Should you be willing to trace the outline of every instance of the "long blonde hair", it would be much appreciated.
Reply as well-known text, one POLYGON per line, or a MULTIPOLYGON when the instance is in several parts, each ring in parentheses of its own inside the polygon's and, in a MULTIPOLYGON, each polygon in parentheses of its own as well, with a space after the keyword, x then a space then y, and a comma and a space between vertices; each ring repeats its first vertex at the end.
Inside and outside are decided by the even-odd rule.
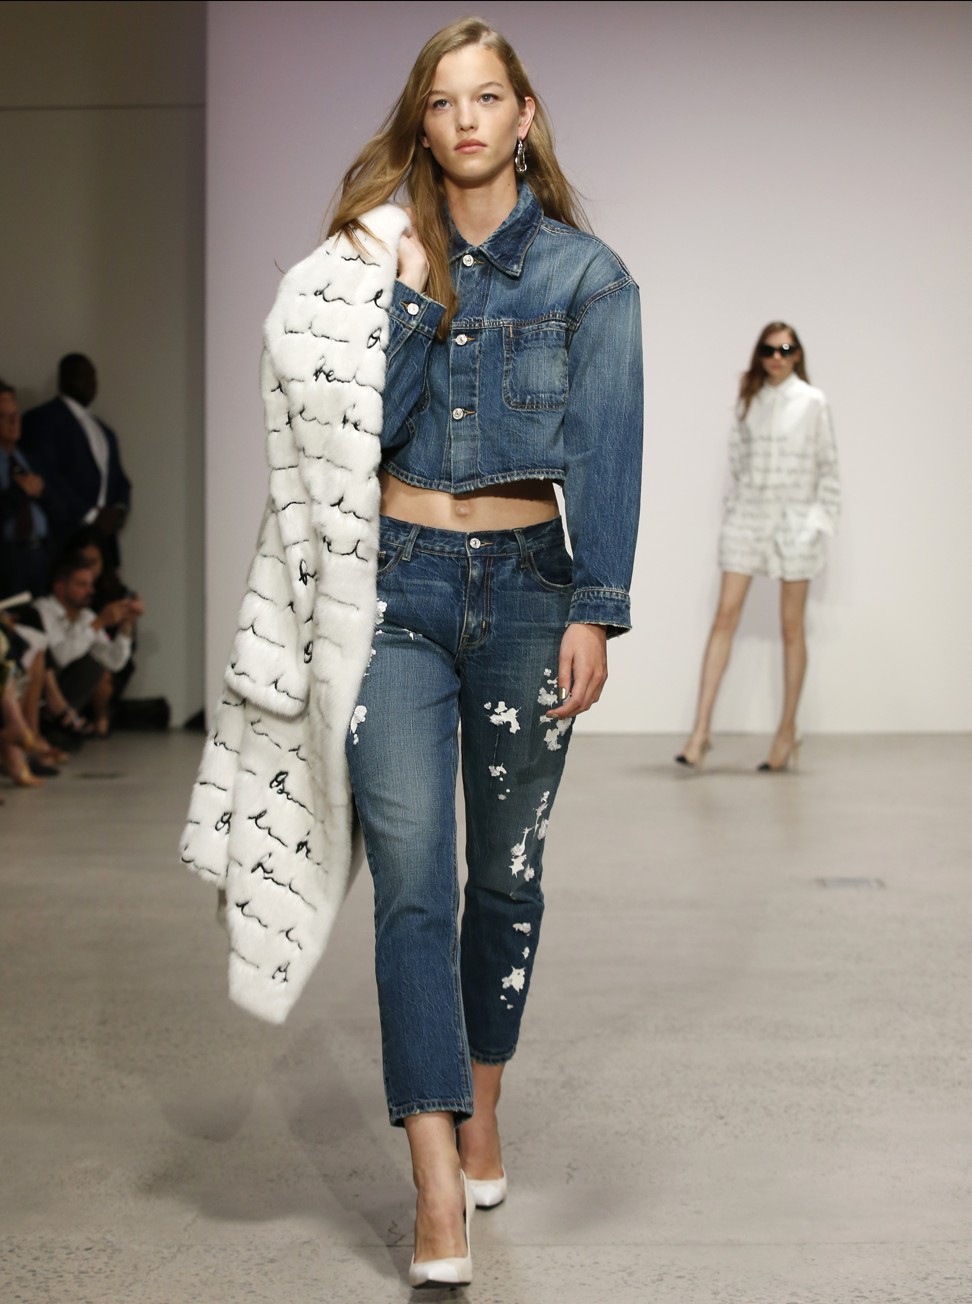
POLYGON ((343 178, 340 196, 328 226, 327 235, 343 232, 356 243, 356 232, 366 230, 361 216, 404 192, 412 211, 414 227, 428 255, 430 270, 426 293, 447 308, 438 333, 444 339, 459 304, 449 271, 449 236, 441 171, 431 152, 418 141, 437 66, 444 55, 476 43, 493 51, 503 65, 521 109, 527 97, 534 99, 537 107, 528 138, 529 185, 546 215, 580 229, 590 229, 576 192, 564 175, 556 159, 549 119, 517 55, 507 40, 480 18, 472 17, 456 21, 432 36, 418 55, 402 92, 377 133, 366 144, 343 178))

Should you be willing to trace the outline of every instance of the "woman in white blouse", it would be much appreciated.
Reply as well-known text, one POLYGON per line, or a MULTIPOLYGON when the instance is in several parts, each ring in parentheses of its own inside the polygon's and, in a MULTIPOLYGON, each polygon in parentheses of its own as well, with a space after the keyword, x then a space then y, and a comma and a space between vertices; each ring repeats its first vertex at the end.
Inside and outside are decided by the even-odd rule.
POLYGON ((704 656, 696 720, 677 763, 698 769, 711 746, 710 733, 713 708, 752 577, 758 574, 781 579, 781 620, 784 657, 784 701, 780 723, 761 771, 784 770, 797 756, 796 713, 806 669, 804 617, 810 580, 822 571, 824 556, 823 536, 834 534, 839 516, 840 496, 835 443, 827 400, 822 391, 808 384, 803 348, 793 327, 778 321, 765 326, 755 346, 748 370, 742 375, 736 421, 729 446, 733 481, 718 545, 722 582, 718 606, 704 656))

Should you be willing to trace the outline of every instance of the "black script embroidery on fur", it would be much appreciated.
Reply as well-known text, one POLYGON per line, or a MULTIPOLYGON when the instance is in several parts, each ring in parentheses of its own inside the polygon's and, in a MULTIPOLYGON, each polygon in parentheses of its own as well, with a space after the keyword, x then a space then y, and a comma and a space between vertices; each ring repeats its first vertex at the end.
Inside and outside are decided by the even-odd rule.
POLYGON ((286 697, 295 702, 301 703, 304 700, 302 696, 298 696, 291 693, 281 686, 279 682, 280 675, 271 682, 271 686, 277 690, 281 695, 286 697))
POLYGON ((332 508, 337 508, 342 514, 351 516, 360 521, 369 524, 374 517, 361 515, 350 508, 345 507, 345 497, 342 493, 338 500, 329 504, 332 508))
POLYGON ((269 930, 269 925, 262 920, 255 912, 247 913, 247 908, 250 904, 250 900, 236 903, 236 907, 243 918, 257 923, 265 930, 269 930))
POLYGON ((281 745, 267 730, 259 730, 255 727, 258 723, 262 723, 262 718, 252 722, 251 727, 252 731, 256 736, 265 738, 275 746, 279 750, 283 750, 281 745))
POLYGON ((337 294, 330 297, 326 291, 330 288, 331 282, 328 282, 326 286, 314 291, 314 297, 319 297, 326 303, 340 302, 349 306, 355 306, 352 300, 337 294))
POLYGON ((264 882, 272 883, 284 890, 288 886, 285 882, 275 877, 272 866, 267 866, 261 859, 251 868, 250 873, 253 874, 260 870, 264 882))
POLYGON ((302 802, 291 794, 286 787, 286 781, 289 776, 289 771, 282 770, 277 773, 270 782, 269 788, 285 798, 290 802, 309 812, 309 808, 302 802))
POLYGON ((343 551, 334 546, 330 540, 325 536, 323 542, 328 553, 337 556, 349 557, 354 555, 358 560, 365 561, 368 560, 358 552, 359 542, 356 542, 352 549, 343 551))
POLYGON ((281 935, 289 942, 296 946, 301 951, 304 949, 301 943, 295 938, 291 936, 295 926, 291 926, 285 930, 279 930, 281 935))
POLYGON ((288 884, 288 888, 290 892, 301 900, 312 912, 317 913, 317 907, 310 901, 294 886, 293 881, 288 884))
POLYGON ((261 831, 268 834, 271 838, 282 846, 286 847, 284 840, 277 836, 273 831, 268 824, 261 824, 260 822, 267 814, 267 810, 265 809, 256 814, 247 817, 248 821, 254 823, 255 827, 261 831))
MULTIPOLYGON (((271 645, 282 649, 286 649, 286 644, 275 640, 266 635, 262 634, 255 628, 255 619, 247 626, 238 626, 239 632, 252 632, 255 637, 271 645)), ((252 589, 251 592, 256 592, 252 589)))
POLYGON ((364 234, 365 256, 342 235, 330 239, 286 277, 267 323, 261 368, 270 466, 270 490, 266 519, 238 625, 232 663, 212 737, 228 746, 206 750, 184 856, 205 879, 227 884, 231 905, 247 897, 243 910, 230 909, 234 1000, 277 1022, 307 980, 352 872, 343 756, 348 723, 331 712, 332 693, 366 672, 374 608, 373 575, 377 546, 377 474, 380 463, 381 394, 385 371, 379 354, 387 344, 396 265, 395 247, 406 220, 398 209, 377 213, 377 244, 364 234), (214 840, 209 835, 224 806, 237 813, 214 840), (251 915, 270 928, 256 933, 243 919, 251 915), (289 945, 287 964, 281 964, 281 940, 289 945), (262 792, 266 811, 250 795, 262 792), (308 765, 315 766, 315 783, 309 783, 308 765))

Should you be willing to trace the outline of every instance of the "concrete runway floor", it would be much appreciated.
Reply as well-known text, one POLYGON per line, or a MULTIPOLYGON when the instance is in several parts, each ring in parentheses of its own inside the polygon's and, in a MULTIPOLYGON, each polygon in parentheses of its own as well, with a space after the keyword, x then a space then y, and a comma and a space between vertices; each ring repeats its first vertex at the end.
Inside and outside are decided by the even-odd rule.
MULTIPOLYGON (((810 737, 799 774, 755 775, 765 739, 721 736, 704 774, 682 774, 670 760, 681 738, 578 736, 547 840, 545 928, 520 1050, 506 1075, 502 1114, 510 1200, 473 1221, 474 1284, 464 1294, 470 1304, 962 1304, 972 1302, 972 820, 972 747, 967 736, 810 737)), ((173 732, 90 743, 43 791, 0 790, 0 978, 3 996, 0 1030, 0 1299, 6 1304, 378 1304, 413 1299, 406 1282, 414 1204, 405 1138, 386 1123, 373 976, 370 881, 359 876, 320 969, 284 1027, 261 1025, 225 999, 225 939, 215 923, 213 893, 179 867, 176 847, 201 738, 173 732)))

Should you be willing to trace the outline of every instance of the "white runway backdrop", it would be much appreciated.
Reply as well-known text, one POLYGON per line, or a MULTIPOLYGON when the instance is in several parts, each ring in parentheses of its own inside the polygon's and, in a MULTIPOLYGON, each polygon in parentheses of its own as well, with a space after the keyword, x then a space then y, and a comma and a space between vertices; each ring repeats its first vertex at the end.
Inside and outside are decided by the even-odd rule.
MULTIPOLYGON (((770 318, 790 319, 803 334, 811 380, 827 391, 834 413, 845 491, 845 518, 825 575, 810 588, 810 668, 802 716, 805 731, 948 731, 972 729, 972 611, 968 600, 972 526, 972 326, 972 186, 968 126, 972 113, 972 6, 967 4, 495 3, 478 10, 512 39, 553 117, 562 164, 586 197, 595 228, 626 260, 642 289, 646 363, 645 494, 634 594, 635 632, 612 644, 611 682, 585 727, 602 731, 682 731, 690 723, 700 658, 718 587, 715 547, 726 477, 726 439, 737 380, 758 330, 770 318)), ((261 325, 283 269, 310 251, 338 178, 397 95, 422 41, 464 11, 449 3, 275 3, 209 3, 207 287, 207 683, 211 701, 217 691, 266 490, 258 374, 261 325)), ((723 731, 768 731, 779 704, 778 584, 755 584, 715 723, 723 731)))

